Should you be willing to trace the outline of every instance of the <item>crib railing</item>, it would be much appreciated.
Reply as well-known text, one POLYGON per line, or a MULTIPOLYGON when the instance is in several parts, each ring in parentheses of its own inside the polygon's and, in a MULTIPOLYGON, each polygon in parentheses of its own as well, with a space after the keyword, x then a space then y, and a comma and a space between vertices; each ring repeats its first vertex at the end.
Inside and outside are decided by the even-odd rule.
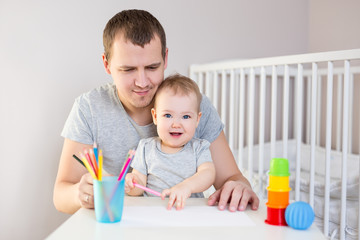
POLYGON ((265 176, 264 159, 269 162, 272 157, 287 157, 289 139, 296 139, 295 201, 300 199, 301 149, 301 143, 309 143, 311 147, 310 162, 309 204, 314 207, 315 157, 315 146, 322 146, 326 148, 325 179, 325 185, 324 234, 329 236, 330 163, 331 151, 334 149, 342 152, 341 191, 340 239, 345 239, 346 225, 346 209, 347 159, 349 153, 359 154, 360 150, 359 128, 360 116, 358 104, 360 98, 355 98, 360 93, 360 49, 349 50, 247 60, 237 60, 190 66, 190 77, 197 82, 201 91, 210 98, 225 125, 225 133, 240 169, 246 171, 249 181, 254 182, 254 174, 259 175, 259 195, 265 186, 262 176, 265 176), (259 156, 256 170, 254 170, 253 153, 255 144, 259 147, 259 156), (276 140, 282 140, 282 155, 276 155, 276 140), (270 157, 264 155, 264 145, 267 141, 271 143, 270 157), (247 162, 243 160, 245 146, 247 150, 247 162))

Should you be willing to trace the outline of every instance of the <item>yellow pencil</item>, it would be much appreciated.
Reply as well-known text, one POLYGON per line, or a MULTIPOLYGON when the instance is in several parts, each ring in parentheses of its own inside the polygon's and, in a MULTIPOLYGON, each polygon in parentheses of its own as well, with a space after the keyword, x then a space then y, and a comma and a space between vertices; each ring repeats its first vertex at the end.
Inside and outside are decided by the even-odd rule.
POLYGON ((101 181, 102 179, 102 174, 103 162, 103 158, 102 151, 100 148, 98 155, 98 161, 99 165, 98 172, 98 180, 101 181))
POLYGON ((97 178, 93 170, 90 166, 84 155, 80 152, 80 155, 81 159, 85 165, 85 166, 93 178, 94 179, 96 180, 97 178))

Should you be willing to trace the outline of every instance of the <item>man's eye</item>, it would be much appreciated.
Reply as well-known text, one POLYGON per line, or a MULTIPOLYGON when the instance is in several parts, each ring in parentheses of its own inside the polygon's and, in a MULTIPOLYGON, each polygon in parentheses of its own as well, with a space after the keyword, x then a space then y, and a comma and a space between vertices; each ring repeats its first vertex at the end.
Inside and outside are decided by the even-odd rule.
POLYGON ((134 70, 133 68, 126 68, 128 69, 123 69, 124 72, 130 72, 134 70))
POLYGON ((184 114, 183 119, 189 119, 192 118, 188 115, 185 115, 184 114))
POLYGON ((152 70, 157 70, 158 69, 160 65, 154 65, 152 66, 148 66, 147 69, 152 70))
POLYGON ((171 118, 171 114, 165 114, 164 117, 167 118, 171 118))

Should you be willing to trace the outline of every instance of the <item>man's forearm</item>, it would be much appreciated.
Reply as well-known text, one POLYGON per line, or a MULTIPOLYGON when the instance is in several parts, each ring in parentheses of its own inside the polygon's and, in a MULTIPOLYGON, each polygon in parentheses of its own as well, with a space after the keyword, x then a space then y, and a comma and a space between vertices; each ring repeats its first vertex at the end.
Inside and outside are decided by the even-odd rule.
POLYGON ((57 185, 55 188, 53 196, 54 205, 58 211, 70 214, 74 213, 81 207, 78 198, 78 184, 80 183, 75 184, 71 183, 57 183, 57 185))

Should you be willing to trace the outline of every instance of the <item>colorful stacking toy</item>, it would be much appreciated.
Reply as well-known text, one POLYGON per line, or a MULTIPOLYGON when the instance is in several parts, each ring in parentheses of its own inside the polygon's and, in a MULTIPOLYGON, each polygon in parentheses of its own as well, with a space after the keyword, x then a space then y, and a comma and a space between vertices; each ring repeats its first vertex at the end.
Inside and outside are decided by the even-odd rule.
POLYGON ((267 218, 265 222, 272 225, 287 226, 285 218, 285 211, 289 203, 289 193, 291 189, 289 186, 289 176, 290 176, 288 160, 283 158, 273 158, 270 163, 269 182, 269 186, 267 187, 268 193, 267 212, 267 218))

